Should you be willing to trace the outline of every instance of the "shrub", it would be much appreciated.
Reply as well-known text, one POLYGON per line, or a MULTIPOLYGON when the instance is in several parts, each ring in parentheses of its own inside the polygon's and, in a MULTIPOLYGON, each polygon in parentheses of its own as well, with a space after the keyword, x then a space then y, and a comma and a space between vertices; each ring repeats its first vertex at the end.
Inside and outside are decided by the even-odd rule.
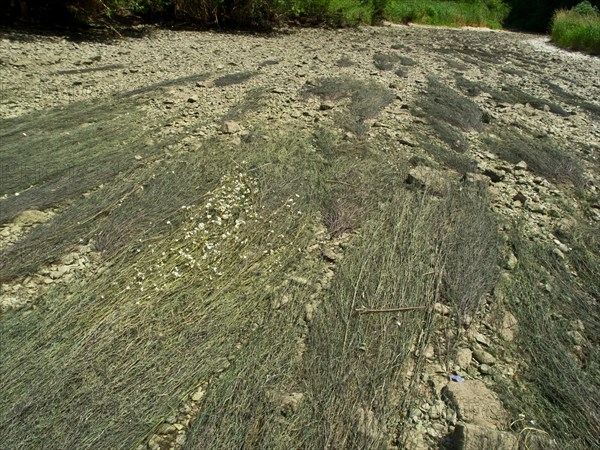
POLYGON ((600 54, 600 15, 595 7, 585 2, 580 4, 575 8, 569 11, 563 10, 558 11, 554 16, 552 23, 551 33, 552 41, 562 47, 569 48, 575 50, 583 50, 593 54, 600 54))
POLYGON ((390 20, 404 23, 413 22, 436 25, 463 26, 467 25, 478 26, 486 26, 494 28, 500 28, 502 22, 507 15, 509 10, 501 0, 444 1, 442 2, 430 0, 421 1, 407 0, 392 0, 387 6, 385 15, 390 20))
POLYGON ((599 11, 597 7, 591 4, 589 1, 585 0, 574 7, 573 10, 575 12, 582 15, 593 15, 598 14, 599 11))
POLYGON ((358 0, 279 0, 276 7, 279 14, 283 17, 287 17, 305 23, 336 26, 352 26, 361 23, 371 23, 373 18, 374 4, 369 1, 365 2, 358 0))

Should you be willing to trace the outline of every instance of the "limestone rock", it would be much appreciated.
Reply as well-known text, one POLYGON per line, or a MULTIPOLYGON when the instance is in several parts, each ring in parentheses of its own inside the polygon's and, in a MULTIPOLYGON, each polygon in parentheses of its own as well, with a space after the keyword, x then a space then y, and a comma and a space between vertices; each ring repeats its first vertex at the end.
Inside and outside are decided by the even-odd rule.
POLYGON ((221 129, 224 133, 229 134, 233 134, 241 131, 242 128, 238 122, 230 120, 223 122, 221 129))
POLYGON ((474 349, 473 351, 473 355, 478 362, 482 364, 493 365, 496 363, 496 358, 492 355, 484 350, 480 349, 474 349))
POLYGON ((499 335, 505 340, 509 342, 513 340, 518 329, 518 324, 517 320, 514 315, 507 311, 505 311, 502 318, 498 331, 499 335))
POLYGON ((426 166, 419 166, 410 170, 405 182, 416 187, 429 190, 435 194, 443 194, 446 190, 448 184, 441 172, 426 166))
POLYGON ((509 252, 509 254, 506 262, 505 267, 508 270, 514 270, 516 267, 518 263, 518 259, 516 257, 513 252, 509 252))
POLYGON ((295 392, 296 393, 292 393, 284 395, 281 400, 281 411, 284 416, 290 416, 296 412, 302 400, 303 400, 304 394, 295 392))
POLYGON ((458 450, 478 450, 482 449, 491 450, 512 450, 518 448, 518 438, 513 433, 494 430, 489 428, 465 423, 458 423, 450 437, 450 440, 452 444, 451 448, 458 450))
POLYGON ((456 360, 456 362, 460 368, 464 370, 468 368, 470 366, 472 359, 472 352, 470 349, 466 348, 462 348, 457 351, 456 360))
POLYGON ((191 400, 195 402, 197 402, 201 400, 204 396, 205 395, 205 391, 203 387, 201 387, 192 395, 191 400))
POLYGON ((495 393, 490 390, 482 381, 476 380, 469 380, 459 383, 449 383, 442 391, 443 396, 456 412, 459 420, 469 423, 497 429, 503 429, 507 427, 509 421, 509 417, 495 393))
POLYGON ((44 212, 37 210, 27 210, 22 212, 14 219, 14 223, 20 225, 24 226, 28 226, 43 222, 47 220, 47 216, 44 212))
POLYGON ((355 415, 357 431, 361 434, 371 439, 376 440, 381 439, 383 434, 381 430, 381 427, 379 422, 373 411, 371 409, 363 408, 359 408, 355 415))
POLYGON ((436 400, 429 410, 429 417, 434 420, 439 419, 442 415, 445 409, 445 405, 443 401, 439 400, 436 400))
POLYGON ((475 341, 478 343, 487 347, 489 346, 491 342, 490 341, 488 337, 480 333, 476 333, 474 337, 475 341))
POLYGON ((521 161, 517 163, 514 168, 516 170, 524 171, 528 170, 528 166, 526 162, 525 161, 521 161))
POLYGON ((487 364, 481 364, 479 368, 480 373, 485 375, 489 375, 492 371, 492 368, 487 364))
POLYGON ((504 180, 505 176, 506 175, 504 171, 492 168, 488 168, 484 170, 483 175, 487 176, 492 182, 496 183, 504 180))
POLYGON ((438 302, 437 301, 434 305, 434 309, 436 313, 446 316, 450 314, 451 310, 448 306, 438 302))

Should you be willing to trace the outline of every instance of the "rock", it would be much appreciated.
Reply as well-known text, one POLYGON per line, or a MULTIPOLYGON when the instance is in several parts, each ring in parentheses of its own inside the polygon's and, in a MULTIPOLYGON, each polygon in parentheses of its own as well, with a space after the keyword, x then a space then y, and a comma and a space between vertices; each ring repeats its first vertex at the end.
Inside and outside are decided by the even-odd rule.
POLYGON ((518 437, 510 432, 499 431, 489 428, 472 424, 462 423, 458 423, 455 428, 453 433, 448 437, 452 445, 450 447, 456 450, 478 450, 482 449, 491 450, 513 450, 518 448, 518 437))
POLYGON ((491 373, 491 369, 490 365, 486 364, 481 364, 479 368, 480 373, 485 375, 489 375, 491 373))
POLYGON ((242 128, 238 122, 230 120, 226 121, 224 121, 221 128, 222 132, 229 134, 240 132, 242 128))
POLYGON ((173 434, 177 432, 177 428, 173 425, 171 424, 163 423, 163 424, 159 426, 156 432, 157 434, 164 435, 173 434))
POLYGON ((472 173, 468 173, 464 175, 463 179, 465 183, 477 186, 485 187, 484 188, 489 186, 491 182, 490 178, 482 174, 472 173))
POLYGON ((424 355, 426 359, 433 359, 435 355, 435 350, 433 346, 434 345, 429 345, 425 348, 424 353, 424 355))
POLYGON ((585 327, 583 323, 580 319, 578 319, 570 322, 570 325, 571 329, 582 332, 585 330, 585 327))
POLYGON ((310 284, 310 281, 307 279, 303 277, 295 276, 290 276, 289 280, 296 284, 302 286, 306 286, 310 284))
POLYGON ((444 387, 448 384, 448 380, 447 376, 437 375, 439 374, 435 374, 431 377, 431 381, 430 384, 433 389, 435 394, 437 397, 441 396, 441 393, 444 387))
POLYGON ((310 303, 309 303, 305 305, 305 321, 309 323, 313 321, 314 317, 314 306, 310 303))
POLYGON ((496 358, 492 355, 484 350, 480 349, 474 349, 473 351, 473 355, 478 362, 482 364, 493 365, 496 363, 496 358))
POLYGON ((446 316, 450 314, 451 310, 450 307, 447 306, 441 303, 438 302, 434 304, 434 311, 441 315, 442 315, 446 316))
POLYGON ((450 383, 442 390, 442 396, 455 411, 459 420, 469 423, 497 429, 503 429, 507 427, 509 422, 509 417, 495 393, 490 390, 481 380, 468 380, 460 383, 450 383))
POLYGON ((37 210, 27 210, 20 213, 14 220, 14 224, 25 226, 28 226, 47 221, 47 214, 41 211, 37 210))
POLYGON ((398 141, 399 144, 407 146, 413 148, 417 146, 418 145, 414 142, 406 138, 400 138, 398 141))
POLYGON ((148 442, 148 446, 150 450, 161 450, 161 445, 160 445, 163 441, 160 437, 156 436, 153 436, 148 442))
POLYGON ((490 345, 490 341, 489 338, 484 335, 480 333, 476 333, 474 337, 475 341, 482 345, 486 346, 486 347, 490 345))
POLYGON ((487 176, 492 182, 496 183, 501 181, 504 180, 505 176, 506 175, 504 171, 497 169, 492 168, 488 168, 484 170, 483 175, 487 176))
POLYGON ((558 257, 559 259, 564 260, 566 258, 564 254, 560 249, 556 248, 555 247, 552 251, 552 253, 558 257))
POLYGON ((583 335, 578 331, 574 330, 569 330, 566 334, 570 337, 571 341, 574 345, 582 345, 585 341, 585 339, 583 335))
POLYGON ((205 391, 203 387, 201 387, 191 396, 191 400, 195 402, 199 402, 204 397, 205 393, 205 391))
POLYGON ((528 166, 526 162, 525 161, 521 161, 517 163, 514 168, 517 171, 526 171, 528 170, 528 166))
POLYGON ((175 441, 176 443, 177 444, 182 447, 185 445, 186 439, 186 435, 184 434, 179 434, 176 439, 175 441))
POLYGON ((224 371, 228 368, 229 368, 230 364, 229 360, 226 359, 228 358, 221 357, 216 359, 215 364, 216 370, 215 368, 216 373, 220 373, 224 371))
POLYGON ((502 319, 498 328, 498 334, 505 340, 509 342, 513 340, 518 329, 518 324, 517 320, 513 314, 507 311, 503 313, 502 319))
POLYGON ((336 262, 338 258, 338 256, 332 249, 325 247, 327 248, 323 248, 321 252, 323 257, 327 260, 331 262, 336 262))
POLYGON ((430 190, 432 193, 440 195, 446 192, 447 184, 448 184, 440 171, 431 168, 426 166, 419 166, 410 170, 405 182, 418 188, 430 190))
POLYGON ((281 403, 281 412, 284 416, 288 417, 295 413, 298 409, 299 405, 303 399, 304 395, 303 393, 290 393, 282 396, 281 403))
POLYGON ((382 437, 382 433, 379 422, 373 411, 371 409, 363 408, 358 408, 355 417, 357 431, 364 436, 373 440, 377 440, 382 437))
POLYGON ((426 438, 422 432, 423 431, 418 429, 414 429, 409 431, 408 432, 405 440, 406 448, 413 450, 427 450, 431 447, 426 443, 426 438))
POLYGON ((53 279, 58 279, 62 277, 69 271, 69 267, 64 265, 60 265, 55 268, 55 269, 51 271, 50 276, 53 279))
POLYGON ((418 408, 415 407, 411 409, 409 416, 415 422, 419 421, 415 419, 420 419, 423 415, 422 411, 418 408))
POLYGON ((442 415, 445 409, 445 403, 441 400, 436 400, 429 411, 429 416, 432 420, 439 419, 442 415))
POLYGON ((187 100, 188 103, 197 103, 198 101, 198 97, 196 96, 190 96, 187 100))
POLYGON ((521 192, 519 191, 513 196, 512 200, 516 202, 520 202, 521 204, 525 204, 526 200, 527 202, 527 197, 521 192))
POLYGON ((566 253, 570 252, 571 249, 566 245, 557 239, 554 239, 553 241, 561 252, 566 253))
POLYGON ((330 110, 334 108, 335 107, 335 103, 331 101, 325 101, 321 103, 319 107, 319 110, 324 111, 330 110))
POLYGON ((27 300, 22 298, 9 296, 2 296, 0 299, 0 311, 4 312, 13 309, 17 310, 21 309, 27 305, 27 300))
POLYGON ((470 349, 466 348, 462 348, 457 351, 456 358, 456 362, 461 369, 465 370, 470 366, 472 359, 472 352, 470 349))
POLYGON ((512 251, 510 251, 505 266, 506 270, 514 270, 518 264, 518 260, 512 251))

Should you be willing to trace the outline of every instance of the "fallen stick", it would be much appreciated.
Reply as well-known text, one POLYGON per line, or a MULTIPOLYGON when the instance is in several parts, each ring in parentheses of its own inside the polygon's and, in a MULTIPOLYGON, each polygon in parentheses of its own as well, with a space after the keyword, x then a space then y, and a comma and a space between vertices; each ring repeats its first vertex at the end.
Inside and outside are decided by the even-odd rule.
POLYGON ((414 307, 393 308, 381 309, 368 309, 365 307, 355 309, 355 312, 358 312, 359 314, 374 313, 380 313, 399 312, 416 311, 421 310, 425 310, 428 308, 424 306, 416 306, 414 307))

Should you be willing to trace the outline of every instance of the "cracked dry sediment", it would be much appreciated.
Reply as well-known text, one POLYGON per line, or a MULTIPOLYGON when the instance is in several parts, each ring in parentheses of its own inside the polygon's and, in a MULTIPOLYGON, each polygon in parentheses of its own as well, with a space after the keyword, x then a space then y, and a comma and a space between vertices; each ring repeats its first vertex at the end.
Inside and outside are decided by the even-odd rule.
MULTIPOLYGON (((569 250, 555 230, 571 226, 572 216, 579 216, 592 223, 600 221, 598 154, 600 138, 600 59, 556 49, 539 37, 516 33, 405 26, 344 30, 286 30, 269 36, 152 30, 144 37, 104 43, 90 42, 73 43, 58 37, 41 36, 30 39, 19 32, 2 32, 0 50, 0 118, 19 118, 31 111, 66 107, 73 102, 139 97, 148 121, 159 120, 170 123, 159 134, 179 136, 167 151, 196 150, 204 140, 216 136, 238 145, 261 126, 274 136, 287 134, 289 124, 311 130, 317 125, 336 131, 348 140, 365 139, 376 142, 382 150, 419 158, 444 178, 488 185, 492 204, 505 226, 519 220, 523 227, 520 232, 556 246, 556 254, 563 257, 569 250), (419 102, 430 95, 430 79, 468 96, 481 110, 486 122, 461 132, 461 147, 474 166, 473 172, 466 175, 437 163, 429 150, 429 145, 447 145, 431 127, 431 118, 417 113, 419 102), (575 198, 573 186, 549 179, 523 164, 506 161, 491 151, 485 137, 492 139, 505 130, 519 130, 535 139, 551 139, 552 144, 568 150, 582 165, 584 181, 580 187, 591 200, 587 205, 575 198), (364 137, 343 129, 338 120, 350 101, 331 101, 304 95, 307 87, 326 77, 346 77, 378 83, 393 93, 394 100, 375 118, 368 119, 364 137)), ((467 332, 458 339, 459 348, 473 350, 473 357, 444 354, 445 336, 439 332, 425 351, 426 362, 419 386, 421 400, 408 414, 407 440, 413 448, 432 448, 457 424, 457 414, 440 395, 451 371, 460 372, 468 378, 490 382, 492 376, 513 377, 519 362, 498 358, 491 365, 489 356, 502 346, 506 327, 495 330, 490 296, 467 332)), ((25 307, 33 301, 41 286, 67 282, 96 267, 94 248, 85 245, 75 255, 24 280, 2 286, 2 309, 25 307)), ((202 381, 184 398, 175 414, 161 423, 141 447, 166 449, 183 447, 188 427, 200 410, 204 393, 210 388, 210 379, 202 381)), ((306 305, 302 335, 298 335, 298 359, 302 357, 312 317, 319 304, 319 292, 328 287, 346 238, 328 240, 322 228, 306 257, 322 260, 322 278, 306 305)), ((2 248, 21 239, 28 230, 61 211, 44 211, 45 217, 25 226, 10 224, 1 229, 2 248)), ((449 321, 446 306, 438 305, 439 321, 449 321)), ((510 317, 503 316, 499 322, 517 326, 510 317)), ((280 309, 287 299, 280 299, 271 306, 280 309)), ((290 280, 299 284, 307 281, 299 276, 290 280)), ((506 271, 513 265, 508 254, 506 271)), ((290 393, 290 403, 298 400, 290 393)), ((229 364, 224 358, 223 371, 229 364)))

